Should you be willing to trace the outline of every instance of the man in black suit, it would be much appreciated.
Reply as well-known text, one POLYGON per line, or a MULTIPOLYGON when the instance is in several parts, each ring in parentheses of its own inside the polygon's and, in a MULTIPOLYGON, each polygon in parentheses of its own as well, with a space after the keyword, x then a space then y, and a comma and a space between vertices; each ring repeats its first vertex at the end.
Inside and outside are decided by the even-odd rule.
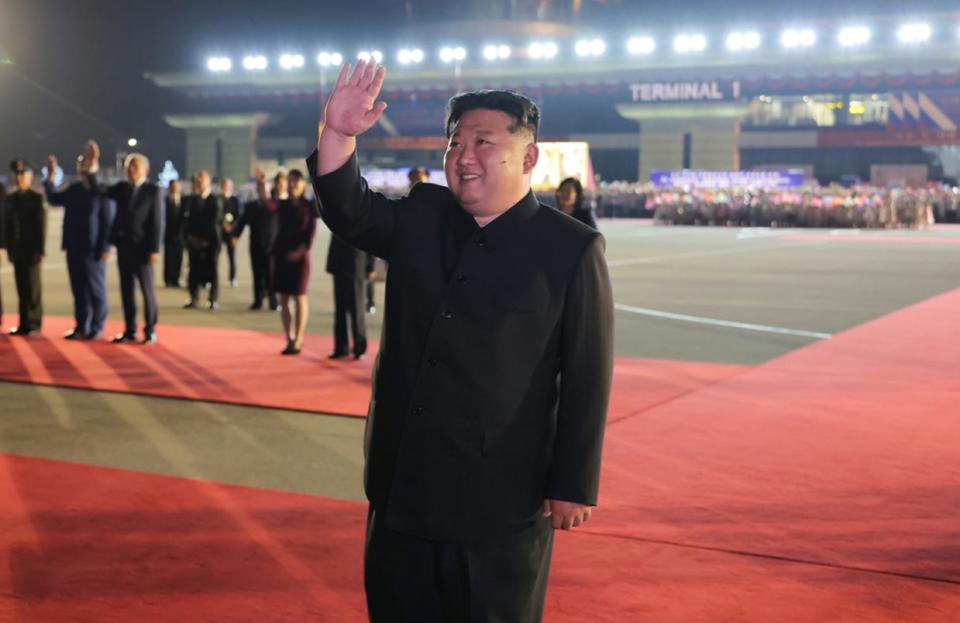
POLYGON ((79 180, 58 192, 55 185, 57 158, 52 155, 47 158, 47 178, 44 182, 47 199, 51 204, 63 206, 62 247, 66 254, 69 278, 74 301, 75 326, 63 335, 67 339, 97 339, 102 335, 108 312, 105 276, 107 260, 110 252, 109 235, 115 216, 115 203, 101 193, 97 181, 99 165, 99 146, 92 140, 85 145, 83 154, 78 160, 79 180))
POLYGON ((331 235, 326 264, 326 272, 332 275, 334 283, 334 350, 329 357, 335 360, 349 356, 351 352, 348 337, 348 322, 353 340, 353 357, 358 360, 365 355, 367 347, 364 306, 364 284, 374 271, 374 259, 372 255, 360 251, 334 234, 331 235))
POLYGON ((220 180, 221 199, 223 208, 222 243, 227 253, 229 272, 230 287, 237 287, 235 250, 237 239, 234 235, 234 231, 241 214, 241 206, 238 198, 234 194, 234 184, 231 178, 225 177, 220 180))
POLYGON ((164 282, 166 287, 179 288, 182 269, 184 250, 183 214, 184 208, 180 180, 171 180, 168 186, 165 203, 164 252, 164 282))
MULTIPOLYGON (((5 207, 7 192, 4 184, 0 183, 0 250, 6 249, 5 234, 5 207)), ((2 295, 2 286, 0 286, 0 325, 2 325, 3 310, 2 295)), ((2 253, 0 253, 0 267, 2 267, 2 253)))
POLYGON ((19 325, 7 332, 12 335, 28 336, 41 331, 43 310, 42 305, 41 263, 44 257, 47 222, 47 207, 43 196, 32 189, 33 167, 23 159, 11 161, 11 168, 15 176, 15 190, 5 199, 4 218, 5 239, 8 256, 14 267, 19 306, 19 325))
POLYGON ((359 175, 355 139, 374 124, 386 105, 377 101, 385 71, 360 61, 352 74, 344 66, 324 111, 317 150, 308 161, 323 218, 333 232, 351 244, 390 262, 384 327, 367 426, 365 488, 370 502, 365 560, 367 602, 371 621, 541 621, 554 529, 570 529, 586 522, 597 499, 602 441, 612 373, 612 296, 601 234, 537 202, 529 183, 537 158, 538 108, 529 98, 503 91, 470 93, 452 98, 448 108, 445 171, 449 188, 418 183, 406 198, 391 200, 371 191, 359 175))
POLYGON ((212 194, 210 173, 202 169, 193 176, 193 193, 188 199, 188 207, 186 213, 185 235, 187 244, 189 259, 188 285, 190 298, 183 308, 197 308, 200 287, 210 286, 207 308, 215 311, 218 307, 219 280, 218 275, 218 262, 223 230, 223 205, 222 198, 212 194))
POLYGON ((154 278, 154 265, 158 261, 163 232, 164 207, 158 186, 147 180, 150 164, 145 155, 134 153, 127 156, 124 163, 129 181, 120 182, 106 189, 107 195, 116 202, 117 212, 110 240, 116 248, 125 325, 125 331, 112 339, 114 343, 136 342, 136 313, 135 284, 139 283, 144 302, 144 344, 152 344, 157 342, 156 327, 158 316, 154 278))
MULTIPOLYGON (((277 174, 272 192, 273 199, 266 201, 256 199, 246 203, 233 232, 234 239, 239 239, 245 227, 249 227, 249 250, 253 279, 253 301, 249 308, 253 311, 262 309, 264 297, 268 298, 268 309, 276 311, 279 307, 276 294, 270 286, 270 256, 277 233, 278 222, 277 217, 277 198, 281 192, 286 195, 287 178, 285 174, 277 174)), ((265 184, 265 174, 261 171, 257 171, 258 184, 265 184)))

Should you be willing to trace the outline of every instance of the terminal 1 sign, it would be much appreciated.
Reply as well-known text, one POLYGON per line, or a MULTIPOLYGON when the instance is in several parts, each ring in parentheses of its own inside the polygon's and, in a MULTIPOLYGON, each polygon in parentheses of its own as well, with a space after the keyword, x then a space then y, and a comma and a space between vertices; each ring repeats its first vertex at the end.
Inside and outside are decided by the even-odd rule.
POLYGON ((645 103, 674 102, 717 101, 740 99, 741 95, 741 86, 739 81, 715 81, 681 82, 648 82, 634 83, 629 85, 633 101, 645 103))

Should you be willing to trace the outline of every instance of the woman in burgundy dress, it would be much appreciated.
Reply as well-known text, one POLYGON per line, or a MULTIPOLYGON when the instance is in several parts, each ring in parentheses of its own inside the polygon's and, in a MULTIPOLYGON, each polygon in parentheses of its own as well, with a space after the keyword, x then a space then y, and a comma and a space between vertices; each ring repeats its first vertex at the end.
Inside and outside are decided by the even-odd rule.
POLYGON ((288 342, 281 354, 292 355, 299 354, 302 347, 308 315, 307 287, 310 273, 310 253, 316 229, 316 218, 313 206, 305 197, 307 185, 303 174, 298 170, 291 170, 288 174, 289 197, 277 199, 278 229, 271 256, 271 287, 279 296, 283 326, 288 342), (292 300, 294 309, 290 310, 292 300))

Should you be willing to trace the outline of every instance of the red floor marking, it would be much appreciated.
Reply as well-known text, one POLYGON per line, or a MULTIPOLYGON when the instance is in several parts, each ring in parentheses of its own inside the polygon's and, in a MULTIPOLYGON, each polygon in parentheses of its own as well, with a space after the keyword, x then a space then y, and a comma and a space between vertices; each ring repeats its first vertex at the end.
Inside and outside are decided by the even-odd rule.
MULTIPOLYGON (((300 357, 285 357, 278 354, 284 343, 280 335, 253 331, 171 325, 159 328, 160 343, 153 346, 115 345, 104 342, 77 342, 60 339, 59 335, 73 325, 69 319, 58 317, 46 317, 43 337, 20 338, 0 337, 0 380, 221 402, 324 413, 365 416, 369 399, 372 364, 378 343, 372 340, 368 359, 331 362, 325 357, 332 349, 332 339, 326 336, 310 336, 300 357)), ((616 362, 609 421, 621 420, 661 403, 739 373, 747 367, 738 365, 619 357, 616 362)))
POLYGON ((815 233, 808 234, 785 234, 777 236, 777 240, 793 241, 853 242, 868 243, 899 244, 960 245, 960 237, 936 237, 906 236, 884 236, 872 234, 867 235, 845 234, 836 235, 815 233))
POLYGON ((960 493, 960 290, 954 290, 842 333, 746 371, 733 378, 679 398, 611 428, 607 437, 600 503, 591 531, 751 551, 960 581, 960 534, 957 516, 960 493))

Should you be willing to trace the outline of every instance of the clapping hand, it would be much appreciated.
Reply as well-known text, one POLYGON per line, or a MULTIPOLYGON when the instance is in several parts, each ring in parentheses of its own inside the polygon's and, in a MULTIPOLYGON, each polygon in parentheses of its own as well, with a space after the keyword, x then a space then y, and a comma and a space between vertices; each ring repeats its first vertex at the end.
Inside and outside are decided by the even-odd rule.
POLYGON ((56 178, 56 174, 58 166, 58 160, 54 154, 49 154, 46 161, 46 176, 47 180, 51 182, 55 182, 56 178))
POLYGON ((345 64, 340 71, 336 85, 328 98, 321 123, 321 132, 334 132, 345 138, 352 138, 364 133, 374 125, 388 105, 384 102, 377 102, 385 76, 385 67, 377 67, 375 62, 366 62, 361 60, 356 63, 351 74, 349 64, 345 64))

